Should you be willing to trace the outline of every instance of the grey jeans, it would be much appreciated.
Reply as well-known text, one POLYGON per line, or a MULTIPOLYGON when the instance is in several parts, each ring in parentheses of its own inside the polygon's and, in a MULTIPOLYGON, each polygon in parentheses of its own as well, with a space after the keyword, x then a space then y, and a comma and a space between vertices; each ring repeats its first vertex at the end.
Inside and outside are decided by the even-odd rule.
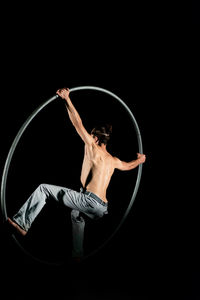
POLYGON ((84 232, 85 222, 82 216, 80 216, 80 212, 86 215, 92 219, 98 219, 102 217, 108 213, 107 208, 107 203, 103 202, 99 197, 92 193, 87 191, 83 192, 83 189, 79 192, 63 187, 53 185, 45 184, 41 184, 32 194, 20 209, 13 217, 13 220, 19 225, 27 232, 31 226, 31 225, 46 203, 46 201, 49 197, 72 209, 71 213, 72 229, 72 246, 73 244, 72 255, 75 256, 83 256, 83 246, 84 232))

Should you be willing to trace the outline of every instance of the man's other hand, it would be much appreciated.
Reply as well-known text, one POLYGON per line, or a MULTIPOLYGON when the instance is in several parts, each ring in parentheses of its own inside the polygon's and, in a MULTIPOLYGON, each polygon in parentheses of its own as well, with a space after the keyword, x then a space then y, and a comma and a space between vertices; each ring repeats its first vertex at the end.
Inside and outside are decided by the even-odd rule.
POLYGON ((138 159, 140 163, 144 163, 146 160, 146 155, 138 153, 137 154, 137 159, 138 159))

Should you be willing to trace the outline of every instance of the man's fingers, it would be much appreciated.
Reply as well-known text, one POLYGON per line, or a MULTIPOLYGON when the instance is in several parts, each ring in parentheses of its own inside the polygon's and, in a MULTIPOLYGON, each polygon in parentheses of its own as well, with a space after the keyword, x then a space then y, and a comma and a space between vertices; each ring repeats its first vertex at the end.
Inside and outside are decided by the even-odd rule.
POLYGON ((144 154, 137 153, 137 155, 138 159, 142 159, 143 162, 147 161, 146 160, 146 155, 144 154))
POLYGON ((69 92, 69 88, 61 88, 63 89, 58 89, 56 93, 60 93, 60 94, 65 91, 69 92))

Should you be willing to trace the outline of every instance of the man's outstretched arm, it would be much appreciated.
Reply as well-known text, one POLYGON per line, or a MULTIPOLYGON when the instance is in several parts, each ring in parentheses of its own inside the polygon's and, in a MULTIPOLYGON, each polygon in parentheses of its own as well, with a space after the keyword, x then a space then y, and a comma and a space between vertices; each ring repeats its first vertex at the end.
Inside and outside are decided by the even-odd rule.
POLYGON ((119 159, 115 157, 114 159, 115 163, 115 168, 120 170, 125 171, 131 170, 135 168, 142 163, 144 163, 146 159, 146 155, 138 153, 137 154, 137 159, 129 162, 122 161, 119 159))
POLYGON ((66 106, 68 113, 70 119, 77 132, 82 139, 85 143, 89 144, 93 142, 93 139, 89 133, 87 132, 82 123, 82 121, 79 114, 72 103, 70 98, 69 95, 69 89, 67 88, 62 88, 64 89, 60 89, 55 93, 57 94, 63 99, 65 100, 66 106))

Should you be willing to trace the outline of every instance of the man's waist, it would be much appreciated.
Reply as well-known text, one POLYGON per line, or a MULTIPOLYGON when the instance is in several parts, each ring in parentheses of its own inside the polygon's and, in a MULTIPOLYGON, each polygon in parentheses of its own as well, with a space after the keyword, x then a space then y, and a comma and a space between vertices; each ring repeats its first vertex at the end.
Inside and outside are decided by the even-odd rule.
POLYGON ((99 203, 104 206, 107 206, 107 203, 100 198, 95 194, 93 192, 87 191, 84 187, 83 189, 81 186, 80 191, 86 195, 91 197, 97 201, 99 203))

